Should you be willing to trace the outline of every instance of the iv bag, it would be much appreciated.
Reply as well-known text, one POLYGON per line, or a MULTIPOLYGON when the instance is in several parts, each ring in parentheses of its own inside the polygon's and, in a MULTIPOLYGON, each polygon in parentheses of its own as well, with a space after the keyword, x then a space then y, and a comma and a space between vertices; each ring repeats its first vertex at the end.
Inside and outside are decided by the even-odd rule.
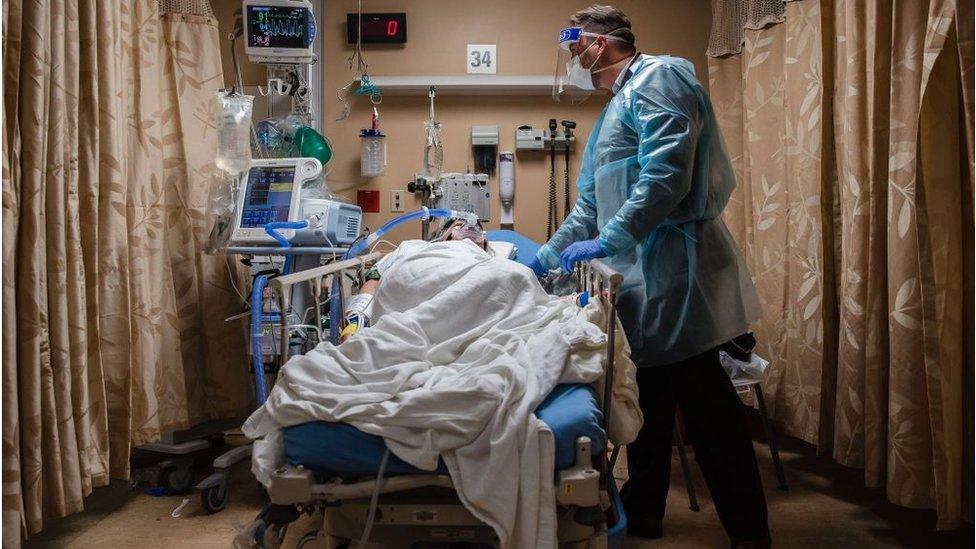
POLYGON ((216 95, 216 121, 218 144, 215 162, 217 167, 230 175, 235 176, 249 169, 251 160, 250 136, 251 130, 251 116, 253 105, 253 96, 249 96, 225 91, 218 91, 216 95))
POLYGON ((443 167, 443 148, 440 137, 440 123, 431 119, 425 122, 426 136, 424 154, 424 174, 430 179, 439 179, 441 175, 443 167))

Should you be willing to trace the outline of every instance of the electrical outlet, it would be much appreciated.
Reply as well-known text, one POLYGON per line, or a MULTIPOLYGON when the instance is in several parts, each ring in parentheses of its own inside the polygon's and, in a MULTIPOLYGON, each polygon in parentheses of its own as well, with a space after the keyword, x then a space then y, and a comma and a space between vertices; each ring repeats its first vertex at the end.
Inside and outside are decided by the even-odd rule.
POLYGON ((404 190, 391 190, 391 212, 397 213, 404 212, 404 202, 403 198, 404 190))

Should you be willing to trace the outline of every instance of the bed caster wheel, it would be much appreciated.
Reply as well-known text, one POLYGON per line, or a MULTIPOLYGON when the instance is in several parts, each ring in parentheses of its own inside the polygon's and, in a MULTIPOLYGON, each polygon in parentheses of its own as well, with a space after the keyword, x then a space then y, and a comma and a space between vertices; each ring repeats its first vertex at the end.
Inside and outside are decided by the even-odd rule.
POLYGON ((282 546, 287 530, 287 524, 271 524, 265 528, 262 536, 260 545, 261 549, 278 549, 282 546))
POLYGON ((188 492, 193 482, 193 476, 191 464, 170 463, 170 464, 161 465, 161 473, 160 478, 162 487, 168 494, 184 494, 188 492))
POLYGON ((300 538, 296 544, 296 549, 334 549, 348 546, 348 541, 343 540, 347 545, 337 545, 335 542, 336 538, 331 538, 328 536, 323 535, 322 531, 317 529, 308 532, 300 538))
POLYGON ((308 532, 301 537, 296 544, 296 549, 312 549, 316 540, 317 540, 319 533, 318 529, 308 532))
POLYGON ((228 499, 228 491, 226 482, 220 482, 215 485, 204 488, 201 492, 201 503, 203 508, 210 514, 214 514, 220 512, 226 507, 228 499))

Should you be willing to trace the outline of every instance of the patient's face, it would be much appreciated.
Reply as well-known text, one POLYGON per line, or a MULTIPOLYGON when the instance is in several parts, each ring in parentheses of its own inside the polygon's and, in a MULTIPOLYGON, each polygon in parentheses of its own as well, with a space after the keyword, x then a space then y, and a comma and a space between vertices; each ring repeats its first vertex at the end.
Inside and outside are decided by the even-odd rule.
POLYGON ((480 224, 473 224, 466 220, 460 219, 453 223, 447 232, 447 236, 446 240, 470 240, 475 243, 480 247, 487 249, 487 239, 486 234, 480 224))

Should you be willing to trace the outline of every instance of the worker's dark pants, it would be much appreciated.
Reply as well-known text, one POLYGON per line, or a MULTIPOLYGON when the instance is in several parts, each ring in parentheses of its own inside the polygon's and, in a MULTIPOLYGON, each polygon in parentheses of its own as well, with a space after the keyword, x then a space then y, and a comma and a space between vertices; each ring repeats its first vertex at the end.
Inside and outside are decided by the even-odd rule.
POLYGON ((767 509, 753 446, 744 425, 744 408, 719 360, 717 348, 675 364, 639 368, 637 375, 644 423, 636 441, 626 448, 629 478, 621 493, 628 518, 663 518, 669 485, 676 403, 680 407, 689 441, 693 443, 695 455, 725 530, 733 542, 757 540, 768 537, 767 509))

